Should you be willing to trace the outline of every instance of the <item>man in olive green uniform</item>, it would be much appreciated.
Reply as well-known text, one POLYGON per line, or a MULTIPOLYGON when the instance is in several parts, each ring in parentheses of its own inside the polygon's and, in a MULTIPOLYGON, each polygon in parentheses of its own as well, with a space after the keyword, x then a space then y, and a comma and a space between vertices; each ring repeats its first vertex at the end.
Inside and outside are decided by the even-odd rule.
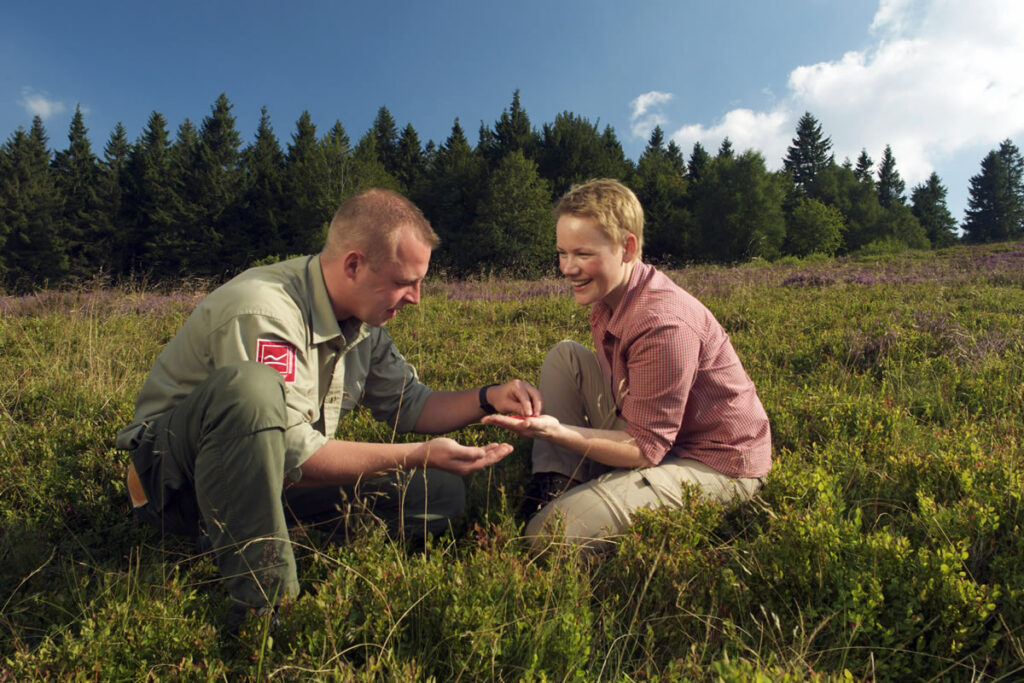
POLYGON ((337 518, 346 490, 358 483, 373 490, 377 513, 393 528, 422 533, 442 531, 465 505, 461 476, 496 463, 513 449, 506 443, 467 448, 446 437, 400 445, 333 440, 339 418, 360 404, 396 431, 441 434, 469 424, 488 412, 540 413, 542 400, 534 386, 518 380, 459 392, 434 391, 423 385, 382 327, 406 304, 416 304, 437 237, 419 210, 402 196, 383 190, 368 190, 343 203, 332 221, 322 253, 248 270, 206 296, 156 360, 138 396, 133 423, 119 433, 116 445, 133 452, 128 484, 137 515, 162 531, 196 536, 207 533, 236 610, 269 608, 299 593, 295 564, 287 529, 288 521, 337 518))

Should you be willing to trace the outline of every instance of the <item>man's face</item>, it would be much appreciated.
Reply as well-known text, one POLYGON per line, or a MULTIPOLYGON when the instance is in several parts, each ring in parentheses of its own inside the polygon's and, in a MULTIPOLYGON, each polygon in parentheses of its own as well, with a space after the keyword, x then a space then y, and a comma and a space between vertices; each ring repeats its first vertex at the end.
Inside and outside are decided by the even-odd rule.
POLYGON ((364 261, 356 276, 356 300, 353 305, 353 314, 365 323, 375 326, 381 326, 397 315, 398 310, 408 304, 417 304, 420 300, 420 288, 429 266, 431 247, 419 240, 410 230, 404 230, 399 240, 394 259, 371 265, 364 261))

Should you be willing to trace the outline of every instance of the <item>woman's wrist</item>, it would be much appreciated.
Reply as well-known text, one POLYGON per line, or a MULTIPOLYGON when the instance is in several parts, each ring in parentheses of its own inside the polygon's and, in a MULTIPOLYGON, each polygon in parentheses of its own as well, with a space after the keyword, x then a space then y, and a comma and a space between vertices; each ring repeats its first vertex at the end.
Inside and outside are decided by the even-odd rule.
POLYGON ((587 438, 582 431, 583 428, 567 426, 559 422, 555 428, 546 440, 557 446, 585 455, 587 438))

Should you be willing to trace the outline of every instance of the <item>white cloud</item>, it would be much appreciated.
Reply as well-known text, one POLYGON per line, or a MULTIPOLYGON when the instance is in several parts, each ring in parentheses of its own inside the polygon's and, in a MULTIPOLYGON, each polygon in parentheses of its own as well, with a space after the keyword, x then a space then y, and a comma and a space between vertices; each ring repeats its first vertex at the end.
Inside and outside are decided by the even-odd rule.
POLYGON ((687 125, 674 132, 671 137, 688 157, 695 142, 700 142, 710 154, 714 154, 724 139, 728 137, 737 151, 752 149, 760 151, 770 166, 773 159, 780 159, 785 155, 790 133, 790 117, 785 111, 778 109, 767 112, 757 112, 747 109, 736 109, 727 113, 719 123, 709 126, 698 124, 687 125))
POLYGON ((630 119, 631 132, 634 136, 648 138, 656 126, 664 126, 668 120, 662 110, 662 106, 673 99, 673 94, 655 91, 650 91, 639 96, 631 102, 632 113, 630 119))
POLYGON ((714 125, 687 124, 670 135, 685 152, 698 140, 712 153, 727 134, 737 150, 752 148, 762 151, 769 166, 777 169, 794 134, 797 120, 806 110, 814 114, 831 140, 837 160, 854 159, 864 147, 877 163, 886 144, 891 145, 901 175, 909 185, 924 181, 939 162, 978 145, 996 146, 1000 140, 1020 134, 1024 127, 1024 5, 1018 0, 974 0, 970 3, 941 0, 880 0, 871 28, 874 42, 866 51, 849 52, 832 61, 796 67, 789 75, 787 95, 769 111, 732 110, 714 125))
POLYGON ((47 93, 39 91, 29 87, 23 87, 21 93, 21 97, 19 103, 30 115, 39 117, 44 120, 55 114, 65 111, 66 106, 62 101, 51 99, 47 93))

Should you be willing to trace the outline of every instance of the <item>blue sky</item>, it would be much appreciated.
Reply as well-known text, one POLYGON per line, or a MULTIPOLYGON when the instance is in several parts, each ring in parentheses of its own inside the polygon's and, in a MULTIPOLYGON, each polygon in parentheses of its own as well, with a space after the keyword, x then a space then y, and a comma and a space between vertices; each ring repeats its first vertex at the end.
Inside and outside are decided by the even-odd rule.
POLYGON ((728 135, 736 148, 761 150, 770 168, 778 168, 802 112, 811 111, 831 138, 838 161, 866 150, 877 163, 889 143, 908 190, 935 169, 948 189, 950 210, 961 220, 969 181, 986 153, 1008 137, 1024 148, 1024 4, 1016 0, 746 0, 639 0, 633 3, 587 0, 329 2, 324 0, 277 2, 182 1, 170 3, 59 1, 6 3, 0 11, 0 133, 5 139, 19 126, 29 127, 34 114, 42 116, 54 150, 66 147, 68 125, 76 104, 82 107, 94 150, 99 153, 119 120, 135 140, 154 109, 167 117, 172 134, 186 117, 198 124, 222 91, 230 98, 243 140, 249 143, 264 105, 284 146, 302 110, 308 110, 322 133, 339 119, 355 142, 369 128, 380 106, 387 106, 400 126, 411 123, 423 141, 443 142, 457 116, 473 143, 481 122, 492 126, 519 88, 522 104, 537 128, 565 110, 614 128, 628 157, 637 160, 654 125, 658 125, 688 153, 696 140, 712 151, 728 135))

